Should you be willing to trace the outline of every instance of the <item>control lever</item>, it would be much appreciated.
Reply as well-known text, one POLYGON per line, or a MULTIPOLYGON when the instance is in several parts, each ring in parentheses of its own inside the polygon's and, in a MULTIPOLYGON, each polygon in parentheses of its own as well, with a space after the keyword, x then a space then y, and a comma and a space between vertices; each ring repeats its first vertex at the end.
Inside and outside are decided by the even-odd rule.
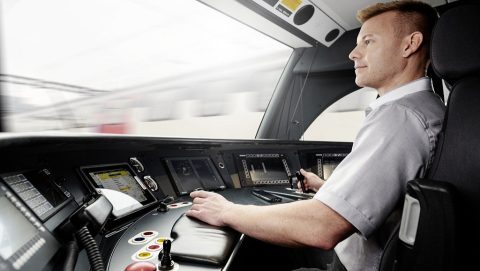
POLYGON ((167 212, 168 210, 168 204, 174 201, 174 198, 172 196, 168 196, 168 194, 164 199, 160 201, 157 210, 157 212, 167 212))
POLYGON ((302 191, 304 193, 308 192, 307 191, 306 189, 304 179, 306 178, 298 171, 296 171, 295 174, 298 181, 300 182, 302 191))
POLYGON ((290 186, 290 189, 294 190, 295 188, 294 189, 294 184, 296 184, 297 180, 298 180, 296 176, 293 175, 289 175, 288 178, 290 186))
POLYGON ((166 238, 163 242, 163 249, 161 253, 159 255, 160 264, 158 265, 158 269, 161 270, 172 270, 174 267, 174 261, 172 260, 171 253, 171 240, 167 239, 166 238))
POLYGON ((99 197, 84 205, 74 213, 71 215, 70 220, 73 225, 78 229, 82 228, 83 226, 87 226, 92 235, 95 235, 102 230, 106 222, 111 214, 113 210, 113 206, 105 196, 101 195, 99 197))

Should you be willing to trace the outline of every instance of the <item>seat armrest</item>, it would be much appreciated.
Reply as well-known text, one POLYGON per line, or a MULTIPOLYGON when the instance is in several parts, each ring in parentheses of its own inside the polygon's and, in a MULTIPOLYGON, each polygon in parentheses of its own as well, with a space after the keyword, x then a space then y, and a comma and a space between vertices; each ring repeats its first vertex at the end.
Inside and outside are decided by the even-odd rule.
POLYGON ((425 179, 417 179, 407 183, 407 193, 402 218, 399 237, 400 241, 396 253, 395 270, 453 270, 453 260, 455 253, 455 193, 455 188, 449 183, 440 181, 425 179))

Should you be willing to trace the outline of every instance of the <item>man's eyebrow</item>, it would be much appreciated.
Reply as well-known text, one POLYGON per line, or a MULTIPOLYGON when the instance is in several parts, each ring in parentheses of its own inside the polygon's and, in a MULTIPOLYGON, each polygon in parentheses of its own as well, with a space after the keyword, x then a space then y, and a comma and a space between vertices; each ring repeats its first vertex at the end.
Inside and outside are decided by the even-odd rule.
POLYGON ((366 40, 364 39, 369 38, 373 36, 373 34, 368 34, 364 35, 361 39, 362 40, 366 40))

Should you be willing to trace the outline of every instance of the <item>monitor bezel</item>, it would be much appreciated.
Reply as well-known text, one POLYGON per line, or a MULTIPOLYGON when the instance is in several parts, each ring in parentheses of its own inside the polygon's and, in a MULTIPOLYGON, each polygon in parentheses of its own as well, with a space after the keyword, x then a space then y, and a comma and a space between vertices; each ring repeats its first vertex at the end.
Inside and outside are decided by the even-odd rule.
POLYGON ((20 171, 16 171, 5 173, 0 174, 1 181, 19 198, 37 218, 43 222, 47 221, 57 214, 57 213, 71 202, 73 201, 73 198, 67 190, 63 191, 58 184, 57 184, 51 179, 46 180, 45 185, 54 190, 60 195, 65 196, 62 202, 48 211, 40 215, 37 214, 32 208, 28 206, 24 198, 23 198, 3 179, 5 178, 17 175, 24 175, 27 179, 35 188, 41 192, 42 188, 39 188, 38 178, 42 178, 39 176, 39 172, 45 169, 37 169, 31 169, 20 171))
POLYGON ((147 200, 139 203, 144 207, 135 210, 131 212, 116 218, 119 219, 128 216, 155 204, 157 203, 157 199, 150 190, 147 185, 143 183, 139 175, 135 173, 131 166, 127 163, 116 163, 112 164, 104 164, 83 166, 79 168, 80 173, 84 182, 92 193, 99 196, 99 192, 95 189, 99 188, 94 179, 90 175, 90 173, 97 172, 106 171, 123 170, 127 170, 131 174, 147 199, 147 200))
POLYGON ((239 179, 242 187, 257 186, 268 186, 289 185, 289 179, 292 174, 291 169, 291 162, 287 154, 282 152, 281 153, 267 152, 258 153, 254 152, 247 152, 243 153, 233 153, 238 172, 239 179), (242 160, 248 159, 257 159, 261 161, 263 159, 277 159, 282 162, 286 178, 285 179, 271 180, 273 181, 263 180, 265 181, 254 180, 250 175, 250 177, 246 175, 243 165, 242 160), (282 161, 285 160, 285 163, 282 161))
MULTIPOLYGON (((181 179, 176 172, 171 161, 188 160, 191 164, 191 160, 206 160, 213 173, 217 179, 221 182, 221 185, 217 187, 197 187, 206 190, 222 190, 226 188, 224 181, 211 159, 210 157, 202 156, 196 157, 171 157, 164 159, 168 169, 169 173, 173 180, 174 185, 177 193, 181 196, 186 195, 193 191, 180 191, 181 179)), ((201 181, 199 180, 200 185, 202 185, 201 181)))

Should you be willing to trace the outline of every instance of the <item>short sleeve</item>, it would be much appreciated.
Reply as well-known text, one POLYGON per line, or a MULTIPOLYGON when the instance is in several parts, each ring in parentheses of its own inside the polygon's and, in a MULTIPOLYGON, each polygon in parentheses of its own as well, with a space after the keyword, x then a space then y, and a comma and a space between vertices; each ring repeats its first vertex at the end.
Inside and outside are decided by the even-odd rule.
POLYGON ((429 158, 429 141, 424 122, 417 116, 415 112, 404 106, 396 104, 385 104, 370 113, 367 117, 357 136, 351 152, 338 166, 328 180, 315 195, 315 199, 319 200, 334 210, 354 225, 363 236, 367 237, 373 233, 393 210, 405 189, 406 182, 424 174, 426 165, 429 158))

